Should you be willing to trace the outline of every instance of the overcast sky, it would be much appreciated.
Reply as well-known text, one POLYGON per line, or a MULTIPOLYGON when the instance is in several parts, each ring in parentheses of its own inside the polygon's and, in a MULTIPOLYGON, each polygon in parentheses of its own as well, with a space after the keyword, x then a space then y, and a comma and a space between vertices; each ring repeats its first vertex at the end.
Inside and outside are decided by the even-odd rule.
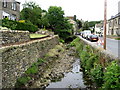
MULTIPOLYGON (((21 2, 21 10, 22 8, 22 4, 26 2, 24 1, 30 2, 28 1, 33 1, 37 3, 35 4, 37 4, 43 9, 48 10, 49 6, 61 6, 65 13, 65 16, 70 16, 77 15, 77 18, 80 19, 91 21, 99 20, 103 20, 104 18, 104 0, 16 0, 20 2, 21 2)), ((107 10, 107 19, 110 19, 111 16, 113 16, 118 13, 118 3, 120 0, 107 0, 108 3, 106 4, 108 5, 107 10)))

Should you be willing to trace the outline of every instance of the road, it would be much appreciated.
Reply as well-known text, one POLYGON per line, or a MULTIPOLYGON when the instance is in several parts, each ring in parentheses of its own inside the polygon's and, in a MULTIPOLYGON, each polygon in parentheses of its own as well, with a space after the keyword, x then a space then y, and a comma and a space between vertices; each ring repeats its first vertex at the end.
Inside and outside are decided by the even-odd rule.
MULTIPOLYGON (((120 57, 120 40, 116 40, 108 38, 106 40, 106 50, 110 52, 115 56, 118 57, 120 57)), ((99 43, 103 41, 104 43, 104 41, 102 37, 100 37, 98 42, 92 42, 90 43, 95 44, 101 47, 103 47, 102 43, 99 43)), ((81 36, 80 35, 80 37, 81 37, 81 36)), ((90 42, 90 41, 89 40, 89 42, 90 42)))

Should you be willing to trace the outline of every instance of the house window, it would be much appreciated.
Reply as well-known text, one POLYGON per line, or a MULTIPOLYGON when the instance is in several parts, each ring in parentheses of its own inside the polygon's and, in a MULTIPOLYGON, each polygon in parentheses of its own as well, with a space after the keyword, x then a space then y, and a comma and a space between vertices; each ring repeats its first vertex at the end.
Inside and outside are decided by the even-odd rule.
POLYGON ((117 25, 117 19, 114 19, 114 24, 117 25))
POLYGON ((12 5, 12 10, 16 10, 16 6, 17 8, 16 3, 17 2, 13 2, 12 5))
POLYGON ((118 20, 118 24, 120 25, 120 17, 118 20))
POLYGON ((112 25, 110 24, 112 24, 111 20, 109 23, 110 28, 112 25))
POLYGON ((3 0, 3 7, 5 7, 6 9, 7 5, 7 0, 3 0))

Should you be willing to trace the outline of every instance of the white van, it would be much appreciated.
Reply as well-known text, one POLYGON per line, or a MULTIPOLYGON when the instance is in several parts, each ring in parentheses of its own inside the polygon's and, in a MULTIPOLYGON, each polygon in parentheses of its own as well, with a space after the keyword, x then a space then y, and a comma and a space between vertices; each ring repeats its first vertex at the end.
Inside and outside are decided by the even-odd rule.
POLYGON ((83 33, 83 37, 86 38, 87 38, 87 36, 91 34, 91 31, 89 30, 84 30, 83 33))

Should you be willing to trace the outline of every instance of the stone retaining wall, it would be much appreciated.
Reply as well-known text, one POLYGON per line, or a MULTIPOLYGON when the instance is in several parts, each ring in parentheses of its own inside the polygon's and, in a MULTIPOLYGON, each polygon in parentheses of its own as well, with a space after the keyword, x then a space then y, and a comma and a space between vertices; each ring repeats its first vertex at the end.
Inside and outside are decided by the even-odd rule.
POLYGON ((49 37, 44 39, 36 40, 24 43, 24 44, 8 46, 0 48, 0 52, 2 55, 2 72, 1 70, 2 74, 2 87, 5 88, 13 88, 16 82, 16 79, 22 75, 32 64, 33 63, 37 61, 37 59, 42 57, 47 53, 49 49, 53 48, 55 48, 53 47, 59 43, 59 37, 57 36, 51 36, 53 37, 49 37))
POLYGON ((10 30, 0 30, 0 41, 1 43, 0 44, 5 45, 6 44, 10 44, 20 42, 25 42, 30 40, 30 38, 29 31, 24 31, 10 30))

